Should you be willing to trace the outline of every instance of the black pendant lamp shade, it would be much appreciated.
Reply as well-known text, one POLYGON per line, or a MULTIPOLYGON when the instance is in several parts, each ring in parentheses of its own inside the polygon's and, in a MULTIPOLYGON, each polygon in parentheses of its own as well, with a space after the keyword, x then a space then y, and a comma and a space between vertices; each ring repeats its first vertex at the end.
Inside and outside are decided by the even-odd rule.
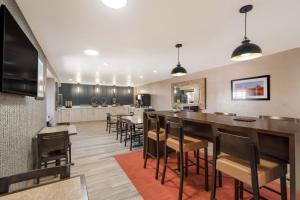
POLYGON ((183 47, 182 46, 182 44, 176 44, 175 47, 178 48, 178 63, 176 67, 171 71, 171 75, 175 77, 182 76, 186 75, 187 73, 186 69, 181 66, 179 59, 179 48, 183 47))
POLYGON ((253 43, 250 43, 250 41, 247 37, 247 13, 252 10, 253 6, 251 5, 245 5, 247 6, 243 6, 240 10, 240 13, 244 13, 245 15, 245 35, 241 45, 236 48, 232 54, 231 59, 231 60, 236 61, 243 61, 252 59, 257 58, 262 56, 262 52, 261 48, 257 45, 253 43))

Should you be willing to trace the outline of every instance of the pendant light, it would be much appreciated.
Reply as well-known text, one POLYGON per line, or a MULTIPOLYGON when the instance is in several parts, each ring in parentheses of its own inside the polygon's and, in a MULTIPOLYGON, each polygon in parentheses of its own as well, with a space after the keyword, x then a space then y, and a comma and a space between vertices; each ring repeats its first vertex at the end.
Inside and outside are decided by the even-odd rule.
POLYGON ((179 50, 182 46, 182 44, 176 44, 175 46, 178 50, 178 63, 176 67, 171 71, 171 75, 175 77, 181 76, 185 76, 187 73, 186 69, 181 66, 179 59, 179 50))
POLYGON ((247 5, 240 8, 239 12, 245 14, 245 31, 244 40, 243 40, 241 45, 236 48, 232 54, 231 59, 231 60, 236 61, 243 61, 257 58, 262 56, 262 52, 261 48, 257 45, 253 43, 250 43, 250 41, 248 37, 247 36, 247 13, 253 9, 253 6, 251 5, 247 5))

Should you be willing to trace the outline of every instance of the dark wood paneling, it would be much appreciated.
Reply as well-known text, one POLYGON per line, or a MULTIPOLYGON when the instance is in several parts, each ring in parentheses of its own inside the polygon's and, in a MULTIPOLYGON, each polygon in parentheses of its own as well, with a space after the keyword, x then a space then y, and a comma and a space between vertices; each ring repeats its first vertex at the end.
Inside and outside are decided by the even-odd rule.
POLYGON ((91 104, 91 97, 96 96, 98 100, 98 104, 102 104, 102 99, 105 100, 108 105, 112 105, 112 97, 115 96, 117 97, 117 103, 121 105, 128 105, 133 104, 133 88, 131 87, 115 87, 116 89, 116 93, 113 92, 114 86, 102 86, 88 85, 80 84, 82 85, 74 84, 69 84, 63 83, 60 88, 59 91, 63 96, 63 101, 69 100, 73 101, 73 105, 84 105, 91 104), (96 87, 100 88, 99 89, 99 93, 96 93, 96 87), (80 87, 80 92, 78 92, 77 87, 80 87), (128 93, 128 88, 130 91, 130 93, 128 93))

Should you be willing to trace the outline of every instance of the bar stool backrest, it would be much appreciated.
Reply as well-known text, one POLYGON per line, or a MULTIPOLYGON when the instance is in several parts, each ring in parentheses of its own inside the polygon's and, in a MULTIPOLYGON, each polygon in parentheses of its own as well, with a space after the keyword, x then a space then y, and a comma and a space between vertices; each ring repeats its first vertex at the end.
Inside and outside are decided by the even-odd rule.
POLYGON ((160 125, 159 118, 156 114, 148 113, 147 116, 147 130, 153 130, 158 133, 159 133, 160 129, 160 125))
POLYGON ((111 120, 111 114, 110 113, 106 113, 107 117, 107 121, 110 122, 111 120))
POLYGON ((236 158, 250 162, 250 163, 259 164, 260 158, 258 140, 257 132, 255 130, 246 128, 240 128, 224 125, 213 125, 214 143, 214 156, 217 156, 223 153, 230 155, 236 158))
POLYGON ((183 137, 184 139, 183 130, 183 123, 181 119, 174 117, 166 117, 165 122, 165 132, 166 140, 169 137, 177 137, 179 139, 179 143, 182 143, 183 137))

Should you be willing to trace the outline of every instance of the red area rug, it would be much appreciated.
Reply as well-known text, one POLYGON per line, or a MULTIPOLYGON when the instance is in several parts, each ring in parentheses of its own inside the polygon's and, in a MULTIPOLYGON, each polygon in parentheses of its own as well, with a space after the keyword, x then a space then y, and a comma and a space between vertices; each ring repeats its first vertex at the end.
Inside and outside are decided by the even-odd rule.
MULTIPOLYGON (((115 158, 139 192, 145 200, 152 200, 156 199, 163 200, 174 200, 178 199, 179 185, 179 177, 174 172, 167 168, 165 181, 165 185, 161 185, 160 181, 163 165, 161 160, 159 181, 155 179, 155 168, 156 160, 149 158, 148 161, 147 168, 143 169, 143 164, 142 151, 139 151, 115 156, 115 158)), ((200 168, 200 175, 196 175, 196 168, 192 165, 189 169, 189 176, 185 177, 184 186, 184 193, 183 198, 193 200, 210 200, 210 191, 206 192, 204 188, 204 170, 200 168)), ((233 179, 226 175, 223 175, 223 187, 217 189, 217 199, 222 200, 234 200, 234 183, 233 179)), ((280 200, 280 196, 263 188, 260 193, 264 197, 271 200, 280 200)), ((176 158, 172 158, 168 160, 172 168, 176 168, 176 158)), ((273 183, 268 186, 280 191, 279 183, 273 183)), ((251 195, 244 191, 244 199, 250 199, 251 195)), ((209 181, 211 178, 211 170, 209 170, 209 181)), ((192 153, 189 158, 193 159, 192 153)), ((211 165, 209 165, 210 169, 211 165)))

